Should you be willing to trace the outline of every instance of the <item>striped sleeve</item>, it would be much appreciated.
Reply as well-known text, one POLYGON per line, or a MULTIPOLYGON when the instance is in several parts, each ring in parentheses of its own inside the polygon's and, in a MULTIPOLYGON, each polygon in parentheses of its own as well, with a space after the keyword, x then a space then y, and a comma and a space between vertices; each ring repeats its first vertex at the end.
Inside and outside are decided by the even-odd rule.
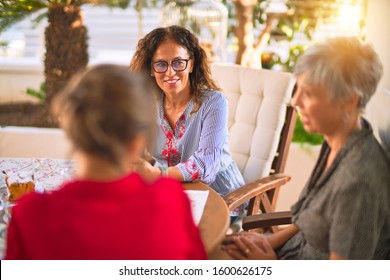
POLYGON ((228 104, 226 99, 220 92, 212 95, 202 104, 201 112, 202 116, 202 129, 198 148, 192 156, 188 160, 177 165, 177 166, 183 175, 185 181, 196 181, 200 180, 208 184, 212 183, 215 179, 216 175, 220 168, 223 148, 226 140, 228 131, 227 127, 228 109, 228 104))

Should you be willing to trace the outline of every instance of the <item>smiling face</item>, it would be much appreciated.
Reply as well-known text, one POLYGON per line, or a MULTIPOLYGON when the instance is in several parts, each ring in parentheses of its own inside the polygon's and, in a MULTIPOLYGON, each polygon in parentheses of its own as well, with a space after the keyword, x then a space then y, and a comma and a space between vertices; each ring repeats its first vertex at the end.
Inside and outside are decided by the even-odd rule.
POLYGON ((160 61, 168 62, 169 65, 167 71, 164 73, 159 73, 155 72, 153 68, 151 68, 151 73, 155 78, 156 82, 165 94, 173 97, 181 94, 190 95, 190 80, 189 76, 192 71, 193 65, 193 59, 188 61, 187 68, 183 71, 178 72, 173 69, 171 64, 173 60, 182 59, 189 59, 190 55, 186 49, 170 39, 161 43, 156 50, 152 58, 152 63, 160 61))
POLYGON ((291 102, 292 106, 298 109, 302 123, 306 131, 312 133, 318 133, 324 136, 333 136, 343 132, 345 126, 344 121, 345 110, 346 108, 344 102, 336 102, 331 99, 327 88, 311 84, 310 84, 305 81, 305 72, 297 77, 297 90, 291 102))

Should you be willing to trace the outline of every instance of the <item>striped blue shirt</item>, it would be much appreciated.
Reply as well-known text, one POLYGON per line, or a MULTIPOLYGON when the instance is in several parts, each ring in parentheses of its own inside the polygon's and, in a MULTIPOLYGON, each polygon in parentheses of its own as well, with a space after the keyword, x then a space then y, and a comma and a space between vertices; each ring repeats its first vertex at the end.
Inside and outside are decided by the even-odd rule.
POLYGON ((177 121, 173 130, 164 116, 163 103, 163 92, 159 100, 159 107, 157 137, 157 142, 154 150, 152 154, 159 165, 176 166, 181 172, 185 181, 187 182, 200 180, 209 185, 217 192, 221 195, 225 194, 244 184, 244 180, 228 150, 228 129, 227 125, 228 111, 228 103, 225 96, 221 93, 216 91, 207 91, 203 99, 200 109, 195 113, 191 114, 196 105, 192 99, 183 113, 177 121))

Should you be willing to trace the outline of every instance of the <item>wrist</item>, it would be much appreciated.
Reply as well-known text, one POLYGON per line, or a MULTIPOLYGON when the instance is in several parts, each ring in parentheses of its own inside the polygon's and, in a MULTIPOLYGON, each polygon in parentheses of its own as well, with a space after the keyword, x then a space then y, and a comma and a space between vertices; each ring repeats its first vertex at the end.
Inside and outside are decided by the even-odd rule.
POLYGON ((168 167, 164 165, 159 165, 158 168, 160 171, 160 175, 163 177, 167 177, 168 175, 168 167))

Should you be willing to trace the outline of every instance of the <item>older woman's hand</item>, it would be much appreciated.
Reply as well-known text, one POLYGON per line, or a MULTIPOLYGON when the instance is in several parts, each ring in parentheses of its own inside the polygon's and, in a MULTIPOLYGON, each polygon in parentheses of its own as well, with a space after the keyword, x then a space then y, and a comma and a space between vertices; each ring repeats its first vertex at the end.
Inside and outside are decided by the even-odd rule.
POLYGON ((223 245, 222 249, 226 251, 232 258, 240 260, 276 260, 277 257, 268 240, 266 236, 260 234, 252 233, 244 233, 240 234, 237 234, 227 237, 224 242, 233 242, 227 245, 223 245))
POLYGON ((255 244, 257 242, 262 235, 263 234, 252 232, 243 231, 228 235, 227 234, 223 242, 224 249, 225 248, 233 247, 235 248, 236 246, 233 241, 233 239, 239 236, 244 236, 248 239, 252 240, 255 244))

